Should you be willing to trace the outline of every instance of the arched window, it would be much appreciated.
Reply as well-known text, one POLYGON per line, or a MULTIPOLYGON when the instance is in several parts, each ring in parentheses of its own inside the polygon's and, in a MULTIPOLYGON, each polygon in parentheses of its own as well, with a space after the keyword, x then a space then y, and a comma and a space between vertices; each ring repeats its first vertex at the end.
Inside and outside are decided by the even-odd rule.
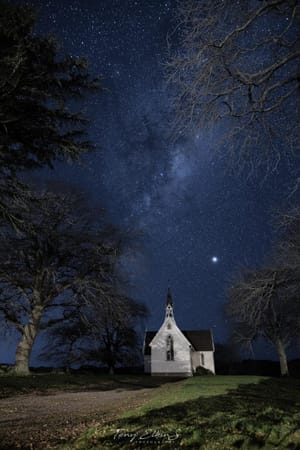
POLYGON ((171 335, 170 334, 167 338, 166 343, 166 357, 167 361, 171 361, 174 360, 174 348, 173 339, 171 335))

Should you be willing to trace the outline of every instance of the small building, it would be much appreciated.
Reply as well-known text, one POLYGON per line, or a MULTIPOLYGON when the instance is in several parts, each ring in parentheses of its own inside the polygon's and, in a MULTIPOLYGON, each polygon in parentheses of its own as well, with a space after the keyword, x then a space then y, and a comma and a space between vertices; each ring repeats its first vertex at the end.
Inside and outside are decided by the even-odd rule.
POLYGON ((158 331, 149 331, 145 333, 144 348, 144 367, 145 373, 151 373, 151 375, 168 376, 193 376, 197 367, 202 367, 210 371, 215 374, 214 355, 214 346, 212 332, 209 330, 180 330, 175 321, 173 309, 173 304, 171 292, 169 287, 167 295, 166 312, 164 322, 158 331))

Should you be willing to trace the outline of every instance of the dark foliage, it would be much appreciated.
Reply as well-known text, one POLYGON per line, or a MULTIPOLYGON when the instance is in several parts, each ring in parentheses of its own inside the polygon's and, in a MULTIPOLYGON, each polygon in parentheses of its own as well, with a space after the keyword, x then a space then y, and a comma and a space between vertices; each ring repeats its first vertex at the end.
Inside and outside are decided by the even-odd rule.
POLYGON ((98 89, 98 81, 90 77, 85 60, 68 56, 62 56, 55 41, 51 38, 38 36, 34 33, 35 16, 31 8, 23 6, 14 6, 4 1, 0 1, 0 163, 0 216, 10 220, 17 227, 23 223, 18 210, 17 216, 11 212, 10 207, 12 202, 17 204, 19 208, 27 204, 30 196, 28 190, 17 177, 21 171, 42 167, 46 165, 52 167, 55 161, 71 161, 78 160, 82 154, 93 149, 86 135, 86 119, 75 105, 75 100, 82 100, 87 93, 98 89))
POLYGON ((196 367, 194 374, 196 376, 211 375, 215 375, 210 370, 205 368, 201 366, 197 366, 199 367, 196 367))

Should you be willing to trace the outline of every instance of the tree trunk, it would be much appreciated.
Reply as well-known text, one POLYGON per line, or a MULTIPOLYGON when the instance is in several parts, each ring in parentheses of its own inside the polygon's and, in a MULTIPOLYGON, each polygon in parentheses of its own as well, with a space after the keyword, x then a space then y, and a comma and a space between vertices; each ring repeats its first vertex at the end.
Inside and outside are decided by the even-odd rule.
POLYGON ((38 331, 40 319, 42 315, 43 310, 43 306, 36 306, 32 311, 31 317, 28 322, 24 327, 23 334, 17 348, 16 353, 16 359, 14 371, 18 374, 30 374, 29 366, 30 356, 34 341, 38 331))
POLYGON ((278 339, 276 343, 276 345, 279 357, 280 365, 281 376, 288 376, 289 374, 287 359, 284 345, 281 339, 278 339))

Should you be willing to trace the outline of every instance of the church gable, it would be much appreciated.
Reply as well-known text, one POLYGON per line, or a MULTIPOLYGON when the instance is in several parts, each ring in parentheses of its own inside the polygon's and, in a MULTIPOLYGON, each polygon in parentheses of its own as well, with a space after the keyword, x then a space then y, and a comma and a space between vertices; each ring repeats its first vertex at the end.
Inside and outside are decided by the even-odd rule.
POLYGON ((190 344, 183 334, 181 332, 177 326, 173 326, 169 330, 166 323, 153 338, 149 345, 151 349, 151 373, 159 375, 181 375, 188 376, 192 375, 192 368, 190 344))
POLYGON ((173 347, 175 343, 181 347, 179 348, 185 347, 190 349, 190 343, 175 323, 171 324, 166 320, 160 329, 154 336, 152 340, 148 345, 152 348, 156 347, 159 348, 165 348, 168 341, 170 342, 173 341, 173 347))

